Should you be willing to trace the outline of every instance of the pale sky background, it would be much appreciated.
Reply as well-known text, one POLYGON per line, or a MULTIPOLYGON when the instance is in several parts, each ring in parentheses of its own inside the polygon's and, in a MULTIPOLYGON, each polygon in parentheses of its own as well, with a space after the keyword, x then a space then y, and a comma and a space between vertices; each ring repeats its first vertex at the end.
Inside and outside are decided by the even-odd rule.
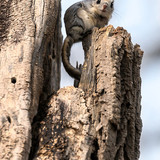
MULTIPOLYGON (((111 24, 115 27, 120 26, 126 29, 130 34, 131 32, 132 40, 133 44, 140 43, 141 48, 144 52, 143 62, 141 67, 142 87, 142 113, 141 115, 143 123, 143 130, 141 138, 141 153, 140 160, 160 160, 160 0, 156 0, 152 1, 148 0, 115 0, 115 10, 109 24, 111 24)), ((73 65, 76 64, 76 61, 83 64, 84 59, 83 58, 83 50, 81 44, 77 44, 72 47, 71 54, 71 62, 73 65)), ((62 65, 61 87, 67 86, 69 85, 73 85, 73 81, 64 70, 62 65)), ((79 1, 77 0, 62 0, 62 18, 66 9, 72 4, 79 1)), ((64 24, 62 24, 62 33, 64 37, 66 36, 65 31, 64 24)))

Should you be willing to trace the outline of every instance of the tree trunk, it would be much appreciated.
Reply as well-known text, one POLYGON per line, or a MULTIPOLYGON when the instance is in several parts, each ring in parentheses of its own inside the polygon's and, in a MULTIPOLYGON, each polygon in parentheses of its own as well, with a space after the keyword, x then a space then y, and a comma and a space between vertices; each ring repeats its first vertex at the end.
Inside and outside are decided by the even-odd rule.
POLYGON ((115 29, 111 26, 100 29, 94 29, 92 34, 87 37, 83 40, 83 45, 85 52, 85 62, 83 66, 83 73, 79 84, 79 88, 71 87, 67 87, 59 90, 60 74, 60 58, 62 39, 60 29, 61 25, 60 18, 60 0, 29 1, 23 0, 19 1, 15 0, 1 0, 0 7, 0 75, 1 75, 0 84, 0 159, 20 160, 35 159, 56 159, 61 160, 65 159, 76 160, 137 160, 139 156, 139 146, 142 124, 140 116, 141 108, 140 104, 141 98, 141 91, 140 66, 143 53, 138 45, 132 46, 130 35, 122 28, 115 29))
POLYGON ((0 77, 1 75, 0 84, 0 159, 27 160, 30 152, 31 142, 31 124, 35 115, 36 115, 39 103, 39 100, 45 100, 54 90, 57 91, 60 85, 60 57, 62 40, 60 15, 61 9, 60 4, 60 0, 46 0, 42 1, 24 0, 1 0, 0 5, 0 77))
POLYGON ((116 29, 109 25, 108 27, 100 29, 94 29, 92 34, 87 37, 83 40, 83 45, 85 52, 85 61, 81 78, 79 88, 72 87, 68 87, 61 89, 55 94, 48 99, 48 101, 43 101, 40 105, 39 111, 34 121, 33 128, 34 142, 37 146, 31 159, 38 159, 77 160, 137 160, 140 154, 139 147, 142 124, 140 116, 141 108, 140 102, 141 100, 141 89, 140 66, 143 53, 138 45, 133 46, 131 42, 131 38, 127 31, 120 27, 116 29))

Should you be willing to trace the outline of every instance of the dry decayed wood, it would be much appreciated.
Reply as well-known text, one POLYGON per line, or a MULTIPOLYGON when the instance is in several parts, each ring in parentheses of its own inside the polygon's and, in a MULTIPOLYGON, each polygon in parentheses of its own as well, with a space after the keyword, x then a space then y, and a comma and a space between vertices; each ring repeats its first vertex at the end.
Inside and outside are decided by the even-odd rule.
POLYGON ((31 124, 34 116, 36 115, 39 103, 39 98, 44 99, 55 90, 59 90, 60 76, 60 58, 62 38, 61 33, 61 28, 60 14, 61 10, 60 5, 60 0, 46 0, 42 1, 38 0, 35 1, 31 0, 28 1, 24 0, 1 0, 0 5, 0 74, 1 78, 0 81, 0 159, 8 159, 12 160, 28 159, 31 145, 31 124))
POLYGON ((37 151, 35 155, 35 159, 56 159, 85 160, 137 160, 139 157, 139 147, 142 124, 140 116, 141 110, 141 88, 140 67, 143 54, 139 45, 132 46, 130 34, 129 35, 125 29, 119 27, 115 29, 111 26, 100 29, 94 29, 93 33, 83 40, 83 45, 86 55, 86 59, 83 67, 83 71, 80 83, 78 88, 70 87, 62 88, 50 98, 49 102, 42 104, 41 105, 37 119, 35 125, 38 129, 37 147, 37 151))
POLYGON ((60 0, 29 1, 23 0, 19 1, 15 0, 1 0, 0 7, 0 76, 1 74, 0 84, 0 159, 20 160, 29 159, 50 159, 91 160, 114 160, 136 160, 139 156, 139 146, 142 124, 140 116, 141 108, 141 89, 140 66, 143 53, 138 45, 132 46, 130 35, 122 28, 115 29, 111 26, 100 29, 94 29, 92 34, 87 37, 82 41, 86 56, 82 75, 79 88, 69 87, 61 89, 56 93, 48 98, 48 96, 59 89, 60 73, 61 35, 60 28, 60 0), (31 134, 31 124, 33 120, 32 130, 31 134), (31 142, 31 135, 33 141, 31 142))

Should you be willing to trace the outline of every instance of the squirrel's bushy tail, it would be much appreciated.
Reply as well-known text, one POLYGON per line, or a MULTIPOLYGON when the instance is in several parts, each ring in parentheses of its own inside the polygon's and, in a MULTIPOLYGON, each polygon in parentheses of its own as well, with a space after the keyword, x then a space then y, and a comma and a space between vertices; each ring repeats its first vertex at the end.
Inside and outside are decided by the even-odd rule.
POLYGON ((62 51, 62 61, 65 69, 70 76, 76 79, 80 80, 81 75, 81 71, 80 70, 76 68, 71 65, 69 60, 71 48, 72 44, 73 46, 74 41, 72 37, 68 36, 67 36, 64 41, 62 51))

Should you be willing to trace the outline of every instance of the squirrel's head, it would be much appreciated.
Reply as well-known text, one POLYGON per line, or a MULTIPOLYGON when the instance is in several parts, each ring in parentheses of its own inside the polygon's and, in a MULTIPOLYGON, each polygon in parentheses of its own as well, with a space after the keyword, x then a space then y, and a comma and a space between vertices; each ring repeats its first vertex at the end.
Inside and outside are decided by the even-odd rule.
POLYGON ((93 5, 96 9, 97 14, 98 14, 103 17, 111 18, 112 13, 114 9, 114 0, 93 0, 93 5))

